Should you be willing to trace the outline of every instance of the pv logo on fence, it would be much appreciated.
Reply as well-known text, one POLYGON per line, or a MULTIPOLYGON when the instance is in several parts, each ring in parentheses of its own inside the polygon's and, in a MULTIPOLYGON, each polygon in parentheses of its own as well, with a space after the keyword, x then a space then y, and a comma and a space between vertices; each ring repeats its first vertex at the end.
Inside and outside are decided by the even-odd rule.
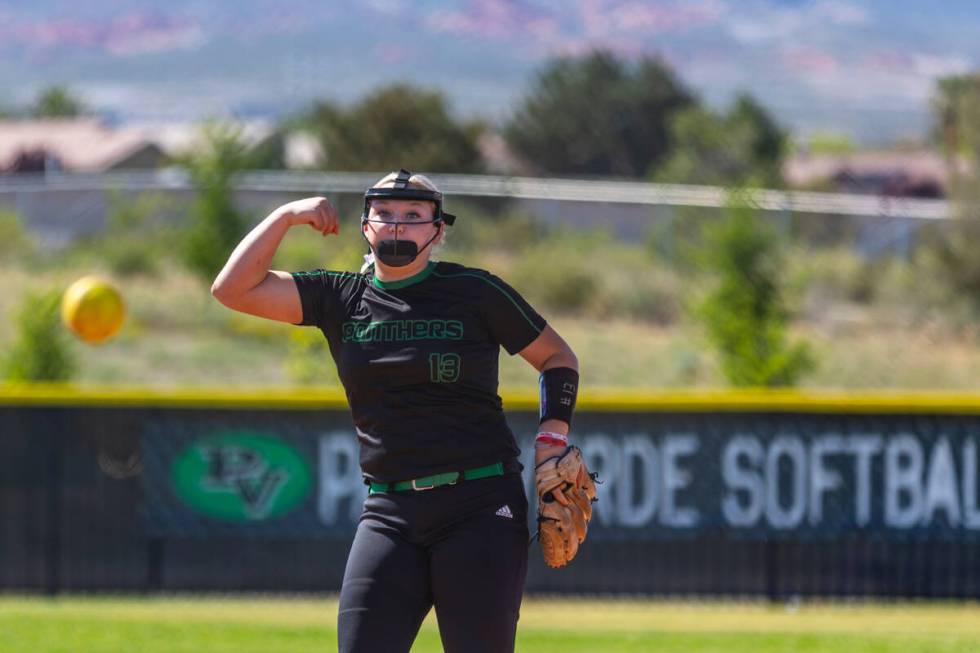
POLYGON ((184 502, 203 514, 228 521, 260 521, 283 515, 293 509, 308 495, 311 485, 311 473, 303 457, 290 446, 277 439, 246 431, 232 431, 218 434, 190 443, 176 458, 172 467, 172 479, 176 493, 184 502))

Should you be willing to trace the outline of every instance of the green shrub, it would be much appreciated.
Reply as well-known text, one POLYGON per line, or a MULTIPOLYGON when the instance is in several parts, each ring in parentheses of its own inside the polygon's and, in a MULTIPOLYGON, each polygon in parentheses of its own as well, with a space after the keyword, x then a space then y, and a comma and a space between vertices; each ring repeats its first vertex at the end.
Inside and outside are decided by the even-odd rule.
POLYGON ((541 243, 547 235, 548 231, 542 224, 529 215, 522 213, 490 213, 482 210, 476 203, 468 202, 461 205, 456 201, 451 211, 459 216, 458 222, 447 230, 445 249, 452 254, 461 253, 476 253, 492 251, 517 251, 541 243))
POLYGON ((67 381, 75 374, 77 365, 71 347, 68 334, 60 321, 60 304, 62 292, 49 291, 42 293, 29 293, 25 295, 15 317, 15 341, 2 361, 4 376, 9 381, 27 382, 50 381, 67 381))
POLYGON ((931 241, 932 255, 938 264, 941 280, 956 294, 969 300, 976 311, 980 311, 980 256, 977 256, 976 247, 980 239, 980 217, 957 217, 944 233, 939 234, 931 241))
POLYGON ((32 234, 24 227, 18 214, 15 212, 0 208, 0 262, 22 262, 32 258, 36 250, 36 242, 32 234))
POLYGON ((324 237, 310 228, 303 226, 289 230, 279 247, 272 262, 272 269, 291 271, 311 270, 321 268, 330 270, 353 271, 359 270, 364 261, 364 255, 367 251, 367 243, 360 235, 358 223, 341 226, 341 234, 324 237))
POLYGON ((696 310, 696 315, 706 328, 709 341, 716 350, 724 374, 733 385, 762 387, 791 386, 814 367, 814 360, 806 343, 788 344, 786 336, 789 318, 782 295, 782 279, 783 269, 777 237, 773 229, 760 220, 746 203, 733 199, 725 220, 707 230, 703 255, 705 269, 715 272, 713 286, 696 310))
POLYGON ((649 322, 665 326, 677 322, 682 309, 684 290, 683 280, 674 270, 651 259, 643 249, 639 247, 611 243, 597 248, 591 258, 596 278, 601 290, 594 293, 588 311, 590 315, 597 318, 619 317, 649 322))
POLYGON ((536 306, 556 314, 574 314, 583 312, 592 303, 602 284, 601 273, 590 259, 590 253, 609 239, 602 233, 578 233, 558 232, 547 240, 523 250, 518 254, 508 279, 519 290, 536 306))
POLYGON ((171 254, 177 240, 175 231, 155 219, 156 215, 170 204, 161 194, 141 194, 134 198, 128 198, 117 192, 110 192, 109 197, 109 207, 106 229, 93 244, 93 248, 116 276, 156 276, 160 272, 163 260, 171 254))
POLYGON ((660 213, 656 218, 646 236, 645 247, 648 253, 654 260, 667 264, 686 275, 695 273, 699 270, 703 236, 708 226, 716 223, 724 216, 719 209, 710 207, 679 206, 659 208, 660 213))
POLYGON ((324 238, 309 228, 294 228, 289 230, 280 245, 271 263, 271 268, 288 271, 302 271, 323 268, 327 268, 328 254, 328 249, 337 242, 337 238, 333 237, 324 238))
POLYGON ((624 318, 652 322, 664 325, 675 322, 680 312, 684 284, 673 269, 651 257, 643 246, 618 241, 605 231, 582 232, 557 230, 550 233, 525 216, 512 214, 498 219, 483 217, 459 232, 451 232, 445 258, 455 262, 488 269, 515 287, 539 310, 554 315, 582 315, 601 319, 624 318))
POLYGON ((222 330, 241 339, 249 339, 259 342, 274 344, 281 344, 290 334, 294 329, 291 325, 281 322, 261 318, 237 312, 229 311, 222 330))
POLYGON ((853 303, 871 303, 879 294, 877 281, 880 275, 876 271, 882 268, 881 264, 876 266, 855 252, 843 248, 811 249, 793 248, 792 255, 786 257, 787 261, 784 289, 795 295, 815 297, 822 301, 853 303))
POLYGON ((289 377, 293 382, 301 384, 334 385, 340 385, 335 365, 330 353, 327 341, 320 330, 313 328, 295 328, 290 334, 289 348, 286 363, 286 370, 289 377))

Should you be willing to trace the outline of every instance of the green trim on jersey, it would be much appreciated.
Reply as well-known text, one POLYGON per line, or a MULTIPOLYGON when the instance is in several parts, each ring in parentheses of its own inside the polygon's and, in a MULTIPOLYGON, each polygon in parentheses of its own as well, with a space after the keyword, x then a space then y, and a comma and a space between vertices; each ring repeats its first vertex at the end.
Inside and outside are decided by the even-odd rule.
POLYGON ((291 272, 290 274, 294 277, 312 277, 324 274, 330 276, 348 276, 357 277, 362 275, 357 273, 346 271, 329 271, 324 270, 320 271, 305 271, 291 272))
POLYGON ((404 288, 422 281, 428 277, 433 271, 436 265, 436 261, 430 261, 425 268, 418 273, 405 279, 389 282, 385 282, 378 279, 377 276, 372 276, 372 284, 378 288, 388 290, 404 288))
POLYGON ((492 286, 502 293, 518 310, 536 332, 540 334, 541 330, 529 317, 523 310, 519 304, 505 290, 483 275, 471 272, 466 272, 455 274, 447 274, 433 273, 436 277, 443 278, 451 278, 468 276, 480 279, 492 286))

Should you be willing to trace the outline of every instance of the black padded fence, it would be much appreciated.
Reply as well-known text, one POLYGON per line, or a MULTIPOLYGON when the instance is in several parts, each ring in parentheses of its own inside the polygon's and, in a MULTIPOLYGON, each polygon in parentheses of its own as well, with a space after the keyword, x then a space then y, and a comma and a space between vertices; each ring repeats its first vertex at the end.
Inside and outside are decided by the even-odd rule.
MULTIPOLYGON (((653 399, 646 401, 581 402, 573 438, 603 480, 587 544, 568 568, 547 570, 534 544, 526 588, 533 592, 769 597, 822 596, 980 598, 980 422, 972 405, 863 406, 775 402, 703 401, 682 405, 653 399)), ((365 486, 357 471, 357 445, 346 406, 335 398, 299 401, 156 398, 120 400, 109 392, 83 400, 72 394, 20 401, 10 394, 0 406, 0 590, 54 593, 76 591, 337 591, 365 486)), ((525 478, 532 501, 529 441, 537 421, 529 398, 508 416, 524 452, 525 478)))

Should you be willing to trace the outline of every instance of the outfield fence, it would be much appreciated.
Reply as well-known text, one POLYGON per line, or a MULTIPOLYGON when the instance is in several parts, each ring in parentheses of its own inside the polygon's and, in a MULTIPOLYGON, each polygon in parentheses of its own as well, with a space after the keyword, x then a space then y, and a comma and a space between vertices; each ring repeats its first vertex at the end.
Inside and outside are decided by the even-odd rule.
MULTIPOLYGON (((603 482, 588 542, 571 566, 557 571, 544 568, 535 543, 526 587, 537 592, 789 598, 795 596, 980 598, 980 397, 941 395, 867 395, 779 393, 681 393, 635 394, 593 392, 582 397, 573 435, 603 482)), ((333 391, 171 392, 26 386, 0 390, 0 589, 54 593, 66 591, 338 591, 365 486, 357 469, 357 445, 344 396, 333 391)), ((529 458, 537 406, 532 392, 504 396, 509 419, 524 452, 525 478, 533 504, 529 458)))

